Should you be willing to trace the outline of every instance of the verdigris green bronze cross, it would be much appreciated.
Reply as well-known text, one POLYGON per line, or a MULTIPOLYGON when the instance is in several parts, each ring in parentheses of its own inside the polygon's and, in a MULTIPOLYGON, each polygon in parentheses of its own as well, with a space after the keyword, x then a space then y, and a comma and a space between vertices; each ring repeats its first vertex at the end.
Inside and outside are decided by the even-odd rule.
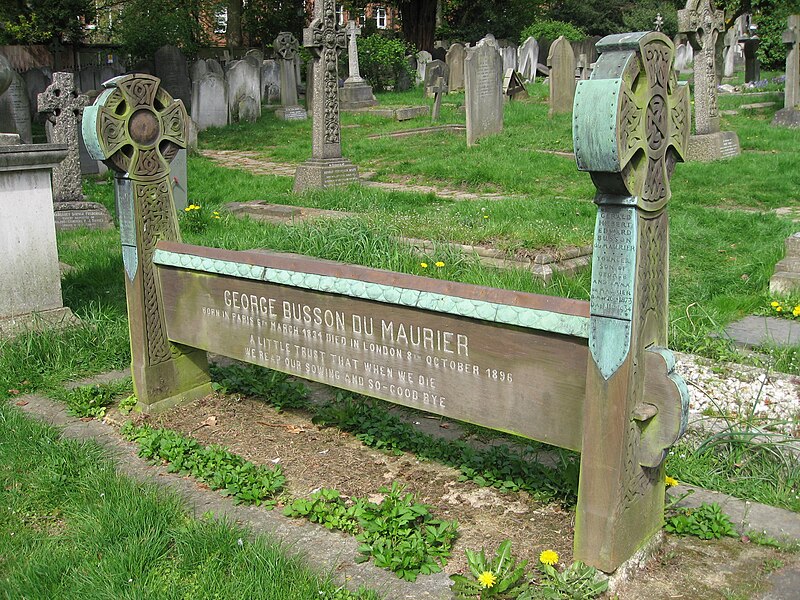
POLYGON ((132 353, 132 372, 136 394, 142 406, 151 409, 156 405, 174 403, 196 394, 208 394, 207 365, 204 354, 194 350, 185 353, 169 342, 158 296, 157 283, 152 261, 155 246, 160 241, 181 241, 173 202, 169 164, 180 149, 186 147, 188 132, 188 117, 182 102, 174 99, 160 87, 160 80, 152 75, 134 74, 111 79, 104 84, 105 90, 92 105, 84 110, 83 133, 87 148, 93 158, 104 161, 115 173, 115 189, 125 271, 132 353), (169 397, 174 389, 188 389, 180 398, 169 397), (185 383, 197 382, 198 386, 176 385, 178 378, 185 383))

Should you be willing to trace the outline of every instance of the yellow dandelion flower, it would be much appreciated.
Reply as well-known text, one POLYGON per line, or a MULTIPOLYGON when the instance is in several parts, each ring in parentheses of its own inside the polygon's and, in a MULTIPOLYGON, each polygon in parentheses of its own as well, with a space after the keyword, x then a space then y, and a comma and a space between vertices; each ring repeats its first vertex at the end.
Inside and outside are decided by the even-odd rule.
POLYGON ((776 301, 772 301, 771 304, 772 307, 776 307, 780 306, 779 302, 776 301))
POLYGON ((425 262, 421 262, 420 265, 423 268, 427 268, 428 266, 429 265, 425 262))
POLYGON ((795 306, 792 312, 793 316, 798 317, 796 316, 800 316, 800 305, 796 305, 798 306, 795 306))
POLYGON ((666 486, 671 487, 679 485, 679 482, 675 478, 668 476, 665 477, 665 482, 666 486))
POLYGON ((779 306, 774 309, 778 312, 782 312, 783 310, 784 309, 780 306, 779 306))
POLYGON ((436 263, 435 261, 435 266, 439 268, 444 267, 445 265, 445 263, 441 261, 437 261, 436 263))
POLYGON ((559 555, 554 551, 549 549, 541 552, 539 557, 539 561, 543 564, 553 566, 557 564, 559 560, 559 555))
POLYGON ((489 219, 489 216, 488 215, 484 215, 483 218, 485 219, 489 219))
POLYGON ((484 588, 488 589, 495 585, 497 579, 493 572, 487 571, 483 571, 478 577, 478 581, 484 588))
POLYGON ((192 207, 187 206, 184 210, 186 212, 190 212, 191 208, 192 207))

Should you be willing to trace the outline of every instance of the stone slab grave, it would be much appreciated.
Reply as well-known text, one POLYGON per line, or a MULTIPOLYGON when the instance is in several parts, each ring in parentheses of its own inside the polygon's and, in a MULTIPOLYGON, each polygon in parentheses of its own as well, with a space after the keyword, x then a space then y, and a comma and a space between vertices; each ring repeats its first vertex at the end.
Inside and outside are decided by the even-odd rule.
POLYGON ((424 116, 428 116, 431 110, 429 106, 423 106, 387 107, 375 107, 349 110, 348 113, 364 113, 389 119, 400 121, 405 121, 424 116))
POLYGON ((528 37, 518 49, 518 59, 517 61, 518 69, 524 81, 530 83, 534 83, 536 77, 539 59, 539 46, 537 41, 532 37, 528 37))
POLYGON ((377 101, 374 96, 371 85, 360 75, 359 60, 357 46, 357 38, 361 33, 361 29, 354 20, 347 22, 346 31, 348 38, 348 58, 349 76, 345 81, 343 87, 339 89, 341 109, 348 110, 368 107, 376 105, 377 101))
POLYGON ((244 122, 254 122, 261 117, 261 87, 260 82, 261 78, 260 67, 255 67, 251 60, 239 60, 229 64, 225 74, 227 89, 229 123, 244 122))
POLYGON ((795 346, 800 345, 800 323, 792 320, 775 317, 749 315, 725 328, 724 336, 738 346, 747 349, 757 348, 763 346, 795 346))
POLYGON ((459 43, 453 43, 447 51, 445 61, 448 67, 448 89, 453 92, 464 90, 464 63, 466 56, 466 50, 464 45, 459 43))
POLYGON ((207 66, 211 61, 203 61, 207 68, 196 70, 198 76, 192 81, 192 106, 191 113, 193 121, 197 124, 198 131, 202 131, 210 127, 225 127, 229 121, 229 111, 228 90, 224 75, 221 69, 217 70, 207 66))
POLYGON ((690 139, 688 159, 699 161, 712 161, 736 156, 741 153, 737 133, 729 131, 720 131, 720 117, 717 99, 716 55, 721 53, 721 46, 724 41, 720 34, 724 29, 724 12, 716 9, 710 0, 687 0, 686 8, 678 11, 679 31, 686 34, 694 52, 694 74, 695 134, 690 139))
POLYGON ((435 133, 440 131, 455 132, 461 132, 466 131, 466 126, 458 124, 445 124, 434 126, 417 128, 406 130, 396 131, 384 133, 371 134, 366 136, 367 139, 376 139, 388 137, 406 137, 431 133, 435 133))
POLYGON ((773 125, 789 127, 800 127, 800 15, 789 15, 787 24, 787 28, 782 35, 782 40, 786 47, 787 53, 785 71, 786 81, 785 79, 784 107, 777 112, 772 122, 773 125))
POLYGON ((770 293, 774 295, 787 296, 800 294, 800 232, 796 232, 785 240, 785 255, 783 259, 777 263, 773 275, 770 280, 770 293))
POLYGON ((502 131, 503 123, 502 57, 494 39, 483 38, 474 48, 468 48, 465 63, 465 95, 467 138, 467 146, 473 146, 481 138, 502 131))
POLYGON ((549 113, 551 117, 556 114, 568 114, 572 111, 576 84, 575 77, 576 63, 573 49, 569 41, 561 36, 550 45, 547 61, 547 65, 550 69, 549 80, 549 113))
POLYGON ((53 76, 53 82, 37 99, 38 111, 46 115, 48 139, 50 143, 67 145, 67 155, 63 161, 53 168, 52 175, 55 226, 57 230, 70 230, 84 227, 92 229, 113 229, 113 221, 107 209, 100 203, 85 201, 82 189, 82 173, 80 159, 80 150, 79 129, 83 111, 88 102, 88 96, 78 93, 73 72, 55 72, 53 76))
POLYGON ((265 59, 262 64, 262 100, 263 104, 271 106, 280 102, 281 95, 280 74, 280 66, 276 60, 270 59, 265 59))
POLYGON ((313 53, 313 97, 312 158, 297 167, 294 186, 294 192, 346 185, 359 182, 357 167, 341 155, 341 133, 339 107, 337 62, 339 54, 346 44, 346 33, 335 23, 335 1, 323 0, 315 3, 314 17, 309 26, 303 30, 303 44, 313 53))
POLYGON ((299 41, 289 32, 280 32, 273 43, 276 58, 279 64, 280 76, 281 105, 275 112, 276 117, 282 120, 305 120, 307 116, 306 110, 299 105, 297 93, 297 81, 295 77, 295 60, 298 55, 299 41))
POLYGON ((0 135, 0 251, 4 259, 0 262, 0 338, 12 337, 26 330, 62 326, 77 323, 72 311, 63 305, 54 216, 51 182, 52 169, 67 156, 67 147, 61 144, 20 144, 19 135, 0 135))
POLYGON ((179 48, 169 45, 164 45, 155 52, 153 59, 154 73, 161 81, 164 88, 172 97, 182 100, 187 110, 191 113, 192 103, 192 85, 189 75, 187 59, 179 48))
MULTIPOLYGON (((688 93, 670 70, 674 48, 666 35, 640 32, 606 37, 598 43, 599 58, 592 79, 579 84, 583 101, 576 106, 574 136, 578 168, 592 174, 598 207, 590 302, 476 286, 272 252, 239 252, 181 244, 169 186, 169 161, 186 142, 186 117, 183 106, 159 89, 156 77, 135 74, 109 81, 109 88, 86 113, 84 124, 89 147, 115 171, 129 316, 134 387, 142 410, 150 413, 211 392, 205 351, 231 357, 447 417, 582 451, 575 530, 575 558, 610 573, 660 532, 664 506, 664 457, 686 427, 689 391, 673 370, 674 358, 666 347, 667 311, 669 167, 683 158, 688 139, 688 93), (642 153, 647 160, 630 162, 642 153)), ((308 46, 335 57, 337 42, 332 1, 316 4, 317 18, 308 30, 308 46)))
POLYGON ((321 218, 331 219, 348 217, 353 214, 342 211, 276 204, 264 202, 249 202, 245 203, 229 203, 225 205, 225 209, 233 214, 246 215, 258 220, 278 224, 293 224, 321 218))
POLYGON ((0 133, 10 133, 19 135, 21 141, 25 144, 32 144, 32 124, 30 103, 24 79, 17 73, 9 68, 9 78, 10 82, 5 93, 0 96, 0 133))

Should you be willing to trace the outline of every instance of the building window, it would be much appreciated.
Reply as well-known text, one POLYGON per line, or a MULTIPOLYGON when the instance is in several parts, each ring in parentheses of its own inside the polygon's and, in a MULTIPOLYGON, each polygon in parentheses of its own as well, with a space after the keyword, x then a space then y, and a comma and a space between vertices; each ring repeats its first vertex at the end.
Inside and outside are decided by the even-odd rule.
POLYGON ((343 6, 340 5, 336 7, 336 21, 339 26, 343 26, 344 24, 344 10, 343 6))
POLYGON ((377 27, 379 29, 383 29, 387 28, 387 18, 386 9, 383 7, 379 7, 375 9, 375 15, 377 27))
POLYGON ((227 8, 221 8, 215 13, 214 18, 214 34, 225 34, 227 31, 227 23, 228 17, 227 12, 227 8))

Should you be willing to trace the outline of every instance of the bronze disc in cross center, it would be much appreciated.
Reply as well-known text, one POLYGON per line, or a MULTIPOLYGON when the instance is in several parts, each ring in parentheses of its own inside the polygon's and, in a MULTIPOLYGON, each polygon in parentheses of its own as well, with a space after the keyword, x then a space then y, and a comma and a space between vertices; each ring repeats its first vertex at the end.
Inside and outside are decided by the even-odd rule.
POLYGON ((129 134, 132 140, 143 147, 152 146, 160 136, 160 125, 157 117, 150 109, 142 108, 133 113, 130 118, 129 123, 129 134))
POLYGON ((658 151, 663 145, 669 134, 669 126, 667 105, 663 97, 656 93, 651 99, 647 108, 646 119, 646 135, 648 144, 652 151, 658 151))

